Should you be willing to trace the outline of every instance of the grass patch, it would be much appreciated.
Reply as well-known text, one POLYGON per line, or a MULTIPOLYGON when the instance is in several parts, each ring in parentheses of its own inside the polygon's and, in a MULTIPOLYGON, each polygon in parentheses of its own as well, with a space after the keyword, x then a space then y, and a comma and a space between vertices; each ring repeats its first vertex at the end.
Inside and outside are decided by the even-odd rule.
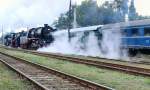
POLYGON ((0 62, 0 90, 34 90, 34 89, 32 85, 29 85, 31 84, 23 79, 19 78, 18 78, 17 74, 16 74, 12 71, 11 71, 0 62))
POLYGON ((70 74, 95 82, 101 84, 114 88, 117 90, 150 90, 150 78, 146 77, 137 76, 126 74, 120 72, 104 69, 102 69, 90 66, 79 64, 74 63, 66 61, 63 61, 56 59, 45 57, 35 55, 24 53, 17 51, 3 50, 3 52, 8 53, 8 54, 23 58, 29 61, 43 65, 47 66, 51 68, 59 70, 64 72, 70 74))

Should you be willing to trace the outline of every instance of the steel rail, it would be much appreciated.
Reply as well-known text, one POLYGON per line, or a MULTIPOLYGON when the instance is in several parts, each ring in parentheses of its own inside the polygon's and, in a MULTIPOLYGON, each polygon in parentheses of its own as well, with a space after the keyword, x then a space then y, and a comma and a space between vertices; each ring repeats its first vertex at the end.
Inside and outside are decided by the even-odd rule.
POLYGON ((7 49, 15 50, 18 51, 22 51, 26 53, 30 53, 35 55, 42 56, 46 57, 55 58, 59 60, 63 60, 77 63, 88 65, 97 67, 101 68, 105 68, 113 70, 121 71, 129 74, 138 75, 146 76, 150 77, 150 69, 148 69, 140 67, 129 66, 125 65, 119 64, 110 63, 101 61, 96 61, 84 59, 73 57, 62 55, 58 55, 50 53, 39 52, 35 51, 22 49, 6 48, 7 49))
POLYGON ((15 49, 13 48, 12 50, 22 51, 26 53, 30 53, 36 55, 38 55, 46 57, 55 58, 59 60, 62 60, 69 61, 77 63, 84 64, 92 66, 100 67, 101 68, 105 68, 113 70, 121 71, 127 73, 135 75, 139 75, 146 76, 150 77, 150 69, 143 68, 141 67, 137 67, 124 65, 111 63, 100 61, 96 61, 84 59, 79 58, 75 57, 68 56, 62 55, 58 55, 50 53, 39 52, 30 50, 19 49, 15 49))
MULTIPOLYGON (((79 85, 81 85, 81 86, 90 88, 90 90, 115 90, 111 88, 106 86, 95 83, 84 79, 79 78, 75 76, 64 73, 57 70, 55 70, 51 68, 49 68, 45 66, 31 62, 24 59, 20 58, 10 55, 9 55, 5 53, 0 52, 2 54, 8 57, 12 58, 16 60, 18 60, 24 63, 34 66, 46 71, 58 76, 64 79, 66 79, 79 85)), ((27 77, 29 76, 27 76, 21 72, 17 70, 7 63, 2 60, 0 60, 1 61, 16 71, 27 78, 31 81, 35 83, 35 84, 39 86, 45 90, 49 90, 47 88, 43 86, 39 83, 38 83, 30 78, 27 77)))
MULTIPOLYGON (((107 61, 113 61, 125 63, 132 63, 139 64, 150 65, 150 62, 146 61, 138 61, 132 60, 134 61, 127 61, 119 59, 110 59, 102 57, 97 57, 89 56, 89 58, 94 59, 107 59, 107 61)), ((13 50, 21 51, 25 50, 26 53, 27 51, 30 52, 36 52, 38 51, 29 50, 18 48, 20 49, 14 48, 9 47, 9 48, 5 46, 0 45, 0 48, 3 48, 13 50)), ((56 55, 58 54, 52 53, 48 53, 48 54, 52 54, 56 55)), ((38 52, 41 53, 46 53, 47 54, 46 52, 38 52)), ((142 59, 140 58, 135 58, 138 59, 142 59)), ((68 56, 71 57, 73 56, 68 56)))
POLYGON ((25 50, 19 49, 19 51, 22 51, 26 53, 30 53, 35 55, 42 56, 46 57, 55 58, 59 60, 63 60, 77 63, 88 65, 97 67, 101 68, 105 68, 113 70, 121 71, 129 74, 138 75, 146 76, 150 77, 150 69, 146 69, 141 67, 137 67, 124 65, 111 63, 100 61, 96 61, 84 59, 73 57, 63 55, 59 55, 48 53, 40 52, 29 50, 25 50))
MULTIPOLYGON (((150 62, 142 61, 136 61, 132 60, 134 61, 129 61, 118 59, 110 59, 102 57, 98 57, 88 56, 89 58, 94 59, 107 59, 107 61, 113 61, 125 63, 134 63, 139 64, 150 65, 150 62)), ((0 48, 11 49, 12 50, 16 50, 17 49, 17 51, 22 51, 23 50, 31 52, 35 52, 32 50, 20 49, 14 48, 9 47, 9 48, 5 46, 0 45, 0 48)), ((50 54, 54 54, 55 56, 55 53, 48 53, 50 54)), ((45 52, 38 52, 41 53, 47 53, 45 52)), ((138 58, 136 59, 140 59, 142 58, 138 58)), ((71 57, 70 55, 69 57, 71 57)))
POLYGON ((29 77, 27 75, 20 71, 15 68, 8 63, 1 59, 0 58, 0 63, 1 61, 4 65, 5 63, 5 67, 6 66, 17 73, 18 74, 22 77, 25 78, 34 84, 39 88, 42 90, 47 90, 47 88, 42 85, 29 77))
POLYGON ((30 53, 30 52, 36 55, 44 56, 46 57, 55 58, 61 60, 65 60, 78 63, 83 64, 94 66, 102 68, 112 69, 113 70, 122 71, 130 74, 139 75, 146 76, 150 77, 150 69, 146 69, 141 67, 137 67, 124 65, 111 63, 100 61, 96 61, 84 59, 73 57, 66 56, 53 54, 44 53, 32 51, 26 51, 30 53))

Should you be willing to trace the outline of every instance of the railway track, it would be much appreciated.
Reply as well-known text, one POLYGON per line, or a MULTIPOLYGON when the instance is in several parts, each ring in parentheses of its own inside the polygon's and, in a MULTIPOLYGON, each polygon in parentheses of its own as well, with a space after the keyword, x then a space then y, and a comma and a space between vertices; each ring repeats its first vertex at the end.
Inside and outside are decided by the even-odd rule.
POLYGON ((55 58, 59 60, 63 60, 73 62, 87 65, 94 66, 100 68, 105 68, 113 70, 115 70, 123 72, 130 74, 139 75, 146 76, 150 77, 150 69, 141 67, 137 67, 125 65, 119 64, 110 63, 101 61, 97 61, 84 59, 73 57, 61 55, 47 53, 34 51, 30 50, 14 49, 10 48, 6 48, 4 49, 9 49, 13 50, 22 51, 26 53, 30 53, 32 54, 46 57, 55 58))
POLYGON ((113 90, 113 89, 108 87, 91 82, 74 76, 66 74, 62 72, 51 69, 44 66, 42 66, 38 64, 33 63, 17 57, 9 55, 5 53, 0 53, 0 57, 1 57, 0 61, 2 62, 10 68, 17 72, 18 73, 22 76, 26 77, 29 80, 39 87, 40 89, 45 90, 113 90))
POLYGON ((123 65, 110 63, 98 61, 87 60, 85 59, 77 58, 65 56, 52 54, 42 53, 38 52, 34 52, 32 51, 33 54, 38 55, 49 57, 58 59, 65 60, 78 63, 83 64, 89 65, 97 67, 110 69, 115 70, 121 71, 132 74, 137 75, 150 76, 150 69, 148 69, 136 67, 123 65))

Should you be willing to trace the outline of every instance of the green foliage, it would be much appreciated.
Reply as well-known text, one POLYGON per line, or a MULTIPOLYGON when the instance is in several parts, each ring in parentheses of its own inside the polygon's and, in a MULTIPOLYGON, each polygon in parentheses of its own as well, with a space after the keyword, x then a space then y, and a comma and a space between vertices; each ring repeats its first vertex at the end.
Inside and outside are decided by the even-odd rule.
MULTIPOLYGON (((128 4, 127 4, 129 0, 115 0, 111 2, 110 1, 106 1, 103 5, 99 6, 98 6, 96 1, 92 0, 84 0, 81 5, 77 6, 76 7, 77 21, 78 25, 82 27, 94 25, 106 24, 113 23, 121 22, 125 21, 125 15, 128 14, 129 16, 129 20, 145 19, 150 17, 144 17, 137 14, 134 4, 134 0, 131 1, 131 4, 129 8, 129 13, 128 10, 128 4)), ((59 29, 64 29, 68 28, 69 22, 69 14, 68 16, 69 11, 65 14, 61 14, 61 15, 58 20, 54 22, 54 26, 55 26, 59 29)), ((73 15, 74 9, 72 9, 70 13, 71 13, 70 23, 74 22, 73 21, 73 15)), ((72 7, 75 8, 75 6, 72 7)))
POLYGON ((80 26, 83 26, 94 25, 98 23, 97 17, 98 19, 98 7, 96 2, 89 0, 85 0, 87 1, 83 1, 81 6, 77 6, 77 21, 80 26))
POLYGON ((131 3, 130 7, 129 8, 129 19, 132 20, 136 20, 138 17, 138 13, 137 15, 136 10, 134 4, 134 0, 132 0, 131 3))
POLYGON ((66 29, 68 24, 67 20, 67 16, 65 14, 61 14, 58 20, 59 21, 56 21, 52 24, 56 25, 54 26, 60 29, 66 29))

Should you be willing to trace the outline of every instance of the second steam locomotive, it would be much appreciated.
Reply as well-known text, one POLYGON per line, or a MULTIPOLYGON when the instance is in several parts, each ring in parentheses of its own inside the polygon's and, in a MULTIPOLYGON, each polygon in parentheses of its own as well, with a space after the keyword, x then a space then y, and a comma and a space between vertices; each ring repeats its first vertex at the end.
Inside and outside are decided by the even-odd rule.
POLYGON ((54 41, 54 39, 52 35, 52 31, 53 33, 56 29, 51 28, 53 27, 48 26, 48 24, 44 24, 44 27, 42 27, 32 28, 27 31, 24 31, 16 33, 10 33, 6 35, 5 34, 4 41, 5 39, 4 43, 6 46, 10 46, 15 48, 20 47, 24 49, 33 49, 35 50, 41 47, 46 46, 54 41))

